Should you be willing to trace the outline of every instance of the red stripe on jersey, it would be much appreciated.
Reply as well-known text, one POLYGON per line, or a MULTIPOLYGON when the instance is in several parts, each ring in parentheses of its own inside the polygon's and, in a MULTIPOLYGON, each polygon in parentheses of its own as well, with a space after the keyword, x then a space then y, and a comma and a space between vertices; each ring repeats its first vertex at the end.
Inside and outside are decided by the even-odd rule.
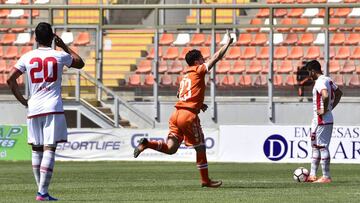
POLYGON ((49 112, 47 113, 39 114, 26 117, 29 119, 38 117, 45 116, 53 114, 64 114, 64 112, 49 112))
MULTIPOLYGON (((317 96, 316 94, 317 98, 316 99, 317 110, 319 110, 321 106, 321 94, 318 92, 316 92, 317 96)), ((318 124, 323 124, 323 120, 321 115, 318 115, 318 124)))

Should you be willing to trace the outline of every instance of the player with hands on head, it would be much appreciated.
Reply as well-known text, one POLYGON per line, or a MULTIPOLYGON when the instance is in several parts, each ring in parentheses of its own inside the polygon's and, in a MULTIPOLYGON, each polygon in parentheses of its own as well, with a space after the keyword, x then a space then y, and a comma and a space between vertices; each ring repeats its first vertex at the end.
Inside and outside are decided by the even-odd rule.
POLYGON ((36 40, 38 44, 38 48, 28 52, 21 56, 10 73, 7 82, 12 92, 18 101, 23 105, 28 108, 27 124, 28 132, 28 142, 32 147, 32 162, 33 172, 38 188, 37 194, 35 199, 39 201, 55 201, 56 199, 49 195, 48 190, 53 172, 57 143, 67 141, 67 128, 61 95, 61 87, 63 68, 65 66, 80 69, 84 67, 84 63, 80 56, 72 50, 57 36, 53 32, 51 25, 42 21, 37 26, 35 30, 36 40), (27 81, 29 88, 30 95, 28 100, 24 98, 19 89, 17 80, 22 74, 26 74, 28 79, 27 81), (58 51, 51 48, 53 39, 55 39, 55 44, 65 51, 58 51))
POLYGON ((200 124, 200 120, 198 116, 201 110, 206 112, 207 106, 204 102, 205 90, 206 89, 205 80, 206 73, 210 71, 218 61, 222 59, 229 47, 233 43, 233 39, 227 31, 228 43, 222 47, 207 61, 205 61, 200 51, 195 49, 188 52, 185 58, 188 65, 185 70, 185 74, 182 80, 181 80, 177 96, 179 100, 175 105, 175 110, 172 114, 169 120, 169 132, 166 143, 162 140, 154 141, 143 138, 139 141, 139 145, 135 148, 134 153, 135 158, 139 156, 141 152, 148 148, 167 154, 175 154, 183 141, 184 141, 186 146, 193 147, 196 152, 196 161, 201 177, 201 185, 204 187, 219 187, 223 183, 220 181, 214 181, 209 178, 208 173, 208 166, 206 154, 206 149, 204 141, 204 135, 200 124))

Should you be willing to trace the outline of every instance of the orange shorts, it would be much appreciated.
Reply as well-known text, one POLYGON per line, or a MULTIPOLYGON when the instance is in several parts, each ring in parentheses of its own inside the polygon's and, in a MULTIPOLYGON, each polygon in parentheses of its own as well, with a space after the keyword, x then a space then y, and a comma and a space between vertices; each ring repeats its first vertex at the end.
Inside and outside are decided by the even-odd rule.
POLYGON ((169 127, 170 131, 168 136, 171 137, 175 137, 181 144, 183 140, 184 141, 186 146, 194 146, 203 145, 204 143, 204 135, 200 124, 200 120, 197 114, 189 110, 185 109, 178 109, 174 111, 169 120, 169 127))

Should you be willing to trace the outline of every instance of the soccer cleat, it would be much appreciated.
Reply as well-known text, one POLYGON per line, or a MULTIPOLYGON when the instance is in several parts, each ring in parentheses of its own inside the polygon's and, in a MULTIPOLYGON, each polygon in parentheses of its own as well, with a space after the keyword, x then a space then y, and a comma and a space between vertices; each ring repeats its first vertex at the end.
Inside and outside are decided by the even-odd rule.
POLYGON ((202 183, 202 187, 206 187, 217 188, 221 186, 222 185, 222 181, 214 181, 210 180, 210 181, 206 183, 202 183))
POLYGON ((321 177, 321 178, 313 182, 314 183, 331 183, 332 182, 331 178, 323 177, 321 177))
POLYGON ((308 179, 307 177, 306 182, 313 182, 317 180, 317 177, 315 176, 310 175, 309 177, 308 175, 308 179))
POLYGON ((42 195, 42 194, 38 192, 36 198, 37 201, 55 201, 59 200, 55 198, 50 196, 48 193, 42 195))
POLYGON ((140 154, 145 149, 148 142, 149 141, 145 138, 141 138, 143 139, 140 139, 138 146, 134 149, 134 158, 137 158, 140 154))

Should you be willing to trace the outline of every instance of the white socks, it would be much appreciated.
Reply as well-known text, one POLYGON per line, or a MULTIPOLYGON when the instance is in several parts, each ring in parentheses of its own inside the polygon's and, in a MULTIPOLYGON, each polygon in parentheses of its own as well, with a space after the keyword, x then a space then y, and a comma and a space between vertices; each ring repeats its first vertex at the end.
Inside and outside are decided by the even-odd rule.
POLYGON ((55 158, 55 152, 49 150, 45 150, 43 154, 43 158, 41 162, 40 171, 39 192, 38 190, 38 192, 42 194, 44 194, 48 193, 48 189, 52 175, 54 166, 55 158))
POLYGON ((41 151, 32 151, 32 163, 33 173, 37 184, 39 187, 40 177, 40 167, 43 155, 43 152, 41 151))
POLYGON ((330 178, 330 156, 329 151, 327 147, 323 148, 320 149, 321 159, 321 165, 322 169, 323 177, 330 178))
POLYGON ((320 150, 317 148, 313 147, 312 150, 311 168, 310 175, 312 176, 316 176, 316 173, 318 169, 321 157, 320 156, 320 150))

